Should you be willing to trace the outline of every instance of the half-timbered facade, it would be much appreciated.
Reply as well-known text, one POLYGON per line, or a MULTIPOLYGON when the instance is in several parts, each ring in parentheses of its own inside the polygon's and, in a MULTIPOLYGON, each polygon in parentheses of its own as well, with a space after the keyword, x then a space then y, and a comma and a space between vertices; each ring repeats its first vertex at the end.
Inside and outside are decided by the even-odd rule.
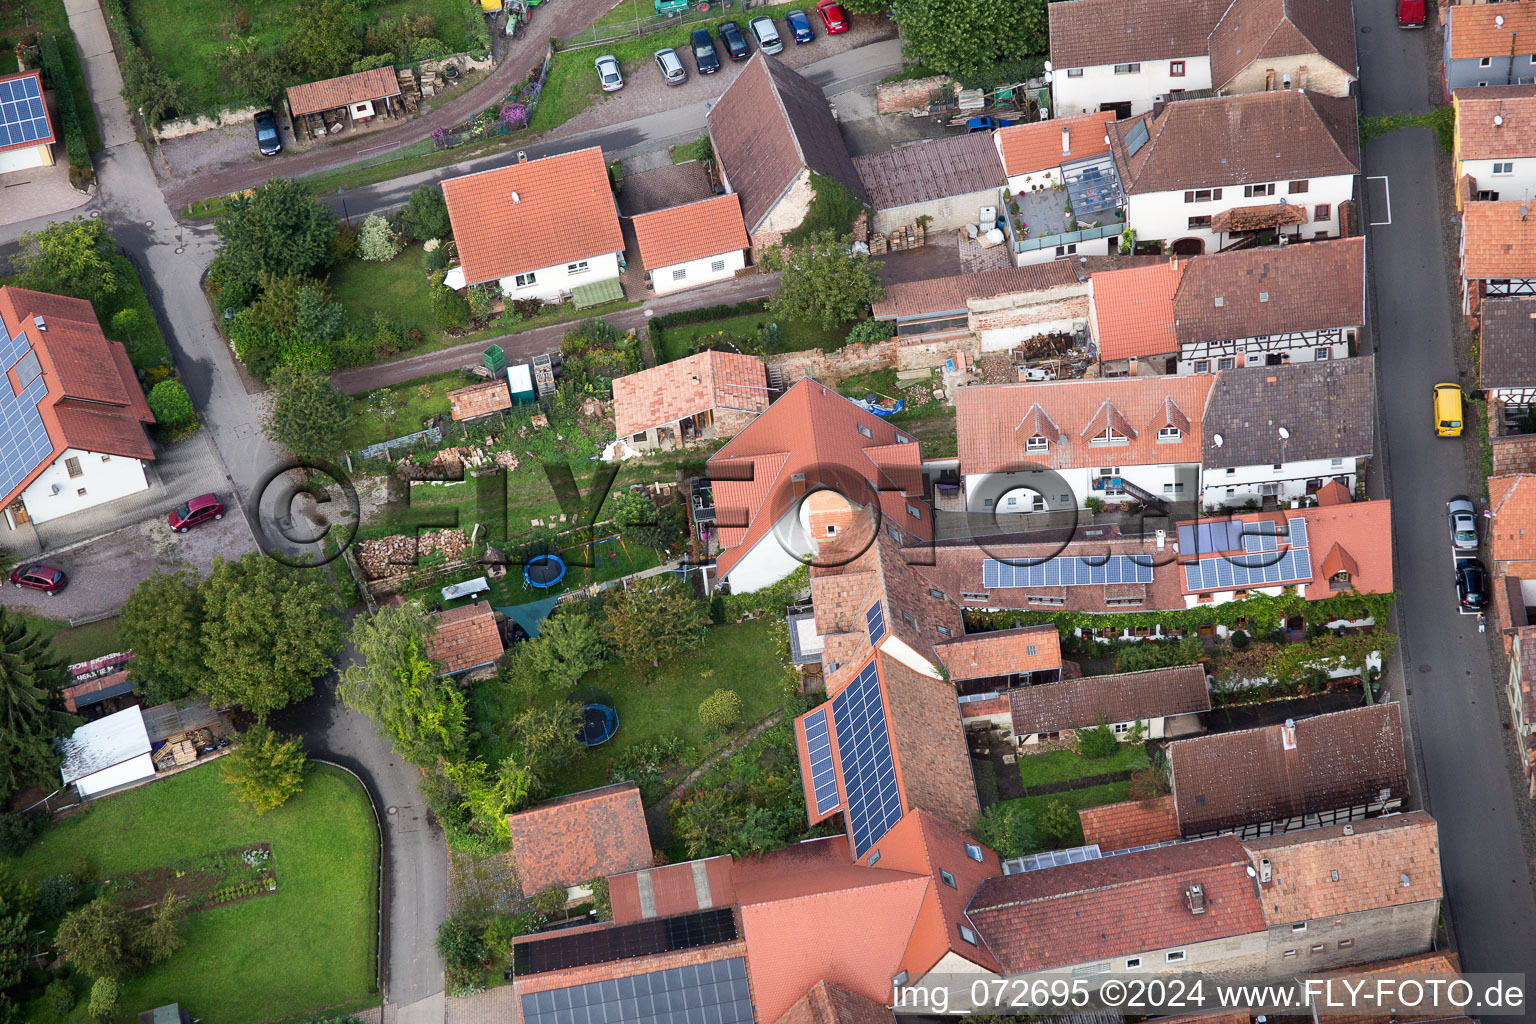
POLYGON ((1462 285, 1462 312, 1469 317, 1478 317, 1484 298, 1536 296, 1536 220, 1528 203, 1522 201, 1468 202, 1462 212, 1462 234, 1460 250, 1462 285))

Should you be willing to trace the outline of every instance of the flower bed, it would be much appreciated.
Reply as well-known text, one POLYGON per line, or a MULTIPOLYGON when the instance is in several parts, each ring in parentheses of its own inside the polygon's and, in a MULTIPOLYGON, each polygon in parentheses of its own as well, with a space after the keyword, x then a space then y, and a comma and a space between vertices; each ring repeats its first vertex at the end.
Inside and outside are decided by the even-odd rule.
POLYGON ((272 864, 270 843, 262 842, 246 846, 233 847, 184 862, 117 876, 106 880, 102 889, 116 894, 135 913, 149 912, 168 892, 185 901, 188 910, 202 910, 276 892, 278 887, 272 864))

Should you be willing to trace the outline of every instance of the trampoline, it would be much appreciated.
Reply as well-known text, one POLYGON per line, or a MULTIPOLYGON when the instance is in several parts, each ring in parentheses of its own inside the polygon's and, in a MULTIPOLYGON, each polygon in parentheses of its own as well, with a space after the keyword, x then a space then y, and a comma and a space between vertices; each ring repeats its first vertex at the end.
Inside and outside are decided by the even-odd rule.
POLYGON ((600 704, 586 704, 582 710, 582 727, 577 736, 578 741, 586 747, 595 747, 607 742, 616 734, 619 724, 618 716, 614 708, 600 704))
POLYGON ((524 565, 525 584, 538 588, 549 588, 559 583, 566 574, 567 568, 562 559, 556 554, 542 554, 529 559, 524 565))

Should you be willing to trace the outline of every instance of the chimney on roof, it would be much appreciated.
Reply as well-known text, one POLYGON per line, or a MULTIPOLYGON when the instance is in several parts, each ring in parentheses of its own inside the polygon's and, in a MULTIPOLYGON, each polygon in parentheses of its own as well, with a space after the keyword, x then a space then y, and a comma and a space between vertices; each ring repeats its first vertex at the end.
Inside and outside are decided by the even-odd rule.
POLYGON ((1200 915, 1205 913, 1207 909, 1205 894, 1200 883, 1194 883, 1185 892, 1186 903, 1191 913, 1195 915, 1200 915))
POLYGON ((1068 126, 1063 124, 1061 131, 1062 141, 1062 152, 1064 156, 1070 155, 1070 132, 1068 126))
POLYGON ((526 151, 519 150, 516 155, 518 163, 526 163, 528 158, 527 157, 526 151))
POLYGON ((1293 750, 1297 748, 1296 732, 1294 719, 1287 718, 1281 727, 1281 732, 1283 748, 1287 750, 1293 750))
POLYGON ((1259 873, 1259 879, 1261 883, 1266 884, 1270 883, 1272 879, 1272 865, 1269 858, 1263 858, 1260 860, 1259 873))
POLYGON ((47 332, 47 325, 42 315, 35 315, 33 320, 35 328, 40 332, 47 332))

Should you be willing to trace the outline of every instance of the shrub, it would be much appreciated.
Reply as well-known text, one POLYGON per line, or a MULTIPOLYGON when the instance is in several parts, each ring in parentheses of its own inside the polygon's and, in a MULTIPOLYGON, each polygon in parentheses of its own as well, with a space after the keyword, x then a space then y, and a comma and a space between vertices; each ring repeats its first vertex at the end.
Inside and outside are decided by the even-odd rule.
POLYGON ((434 37, 427 37, 415 41, 412 48, 411 57, 415 60, 434 60, 449 56, 450 50, 446 43, 434 37))
POLYGON ((1250 636, 1245 630, 1235 630, 1229 634, 1228 639, 1231 646, 1235 651, 1242 651, 1247 649, 1250 645, 1250 636))
POLYGON ((99 977, 93 982, 88 1003, 88 1012, 96 1021, 107 1022, 113 1018, 118 1007, 121 991, 119 982, 114 979, 106 977, 99 977))
POLYGON ((742 698, 732 689, 720 688, 703 700, 699 706, 698 713, 700 721, 706 728, 721 731, 728 729, 739 723, 743 709, 742 698))
POLYGON ((510 307, 516 315, 523 319, 529 319, 539 314, 545 306, 544 300, 537 298, 514 299, 510 307))
POLYGON ((596 876, 587 883, 593 894, 593 908, 598 920, 605 921, 611 920, 612 914, 609 882, 605 876, 596 876))
POLYGON ((259 814, 283 804, 302 789, 306 757, 298 737, 287 737, 271 731, 263 724, 252 725, 238 740, 233 751, 223 760, 223 779, 230 785, 238 799, 250 804, 259 814))
POLYGON ((1171 789, 1168 778, 1162 769, 1154 764, 1148 764, 1134 772, 1129 782, 1128 793, 1131 799, 1139 801, 1151 801, 1169 793, 1171 789))
POLYGON ((58 874, 46 877, 39 886, 35 900, 35 906, 40 915, 46 918, 59 917, 65 914, 81 901, 85 891, 77 879, 67 874, 58 874))
POLYGON ((1023 856, 1036 848, 1035 834, 1036 830, 1033 816, 1020 805, 1012 803, 999 803, 989 807, 981 814, 972 830, 974 837, 1004 858, 1023 856))
POLYGON ((60 978, 50 982, 45 991, 45 996, 59 1017, 67 1016, 75 1007, 77 1003, 77 995, 73 984, 68 978, 60 978))
POLYGON ((67 158, 72 169, 90 170, 91 166, 88 147, 75 103, 75 98, 66 74, 56 37, 44 35, 40 41, 42 64, 55 91, 57 104, 64 132, 67 158))
POLYGON ((423 250, 422 261, 423 270, 429 274, 446 268, 448 263, 448 254, 445 246, 438 246, 423 250))
POLYGON ((1114 755, 1119 747, 1119 742, 1103 717, 1096 726, 1076 731, 1076 747, 1078 754, 1091 759, 1102 759, 1114 755))
POLYGON ((567 903, 567 893, 565 887, 557 885, 553 885, 534 895, 530 901, 530 905, 534 911, 547 921, 563 913, 567 903))
POLYGON ((488 952, 483 933, 471 916, 462 912, 446 918, 439 927, 437 938, 437 950, 449 968, 478 969, 486 957, 488 952))
POLYGON ((444 238, 450 235, 452 230, 443 193, 437 185, 421 185, 413 190, 400 216, 402 231, 410 238, 422 241, 444 238))
POLYGON ((475 285, 467 289, 467 299, 471 316, 478 319, 491 315, 497 296, 497 288, 492 285, 475 285))
POLYGON ((859 322, 850 329, 846 339, 848 343, 868 343, 882 341, 893 337, 895 333, 895 324, 891 321, 869 319, 859 322))
POLYGON ((378 214, 371 214, 365 221, 358 235, 357 243, 358 255, 363 260, 375 262, 387 262, 399 254, 401 247, 385 218, 378 214))
POLYGON ((0 813, 0 850, 13 856, 20 855, 40 833, 47 823, 42 815, 23 813, 0 813))
POLYGON ((468 302, 464 295, 446 286, 440 285, 432 289, 431 299, 434 318, 439 327, 450 328, 463 326, 468 322, 469 314, 468 302))
POLYGON ((184 386, 175 380, 167 379, 159 382, 152 387, 147 397, 148 406, 158 424, 169 427, 180 425, 192 419, 195 414, 192 401, 184 386))
POLYGON ((1042 836, 1055 846, 1059 846, 1076 836, 1080 827, 1080 821, 1076 813, 1064 800, 1052 800, 1046 807, 1039 820, 1038 827, 1042 836))

